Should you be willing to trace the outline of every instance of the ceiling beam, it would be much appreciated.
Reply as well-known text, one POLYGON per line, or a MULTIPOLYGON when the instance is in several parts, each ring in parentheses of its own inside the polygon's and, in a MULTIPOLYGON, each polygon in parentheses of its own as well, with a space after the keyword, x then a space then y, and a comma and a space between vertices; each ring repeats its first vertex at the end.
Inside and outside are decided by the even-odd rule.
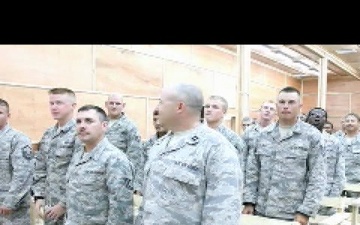
POLYGON ((317 45, 301 45, 303 46, 309 50, 310 50, 315 53, 321 57, 325 57, 326 58, 332 63, 336 66, 343 70, 347 73, 356 78, 360 80, 360 77, 356 70, 353 67, 346 63, 338 57, 325 50, 325 49, 317 45))

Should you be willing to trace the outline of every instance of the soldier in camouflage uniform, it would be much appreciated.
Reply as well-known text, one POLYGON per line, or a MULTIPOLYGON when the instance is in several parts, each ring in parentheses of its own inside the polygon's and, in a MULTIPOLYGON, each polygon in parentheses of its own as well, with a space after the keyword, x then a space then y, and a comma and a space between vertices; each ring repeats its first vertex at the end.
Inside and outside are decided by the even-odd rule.
POLYGON ((341 129, 332 134, 334 136, 340 140, 341 141, 345 135, 346 130, 345 125, 346 127, 345 122, 345 117, 344 117, 342 118, 341 119, 341 129))
POLYGON ((150 149, 149 158, 145 166, 144 197, 135 224, 140 225, 156 224, 167 225, 216 225, 220 224, 233 225, 239 224, 242 192, 242 173, 235 148, 219 133, 200 122, 200 115, 203 102, 203 97, 200 89, 192 85, 181 84, 162 89, 159 109, 160 123, 171 132, 164 136, 150 149))
POLYGON ((324 149, 321 143, 321 133, 314 127, 302 121, 297 119, 301 107, 300 100, 300 94, 298 90, 292 87, 285 87, 279 92, 277 100, 277 111, 279 120, 273 128, 261 133, 254 151, 249 152, 245 177, 244 204, 243 214, 251 214, 255 213, 260 216, 270 217, 287 220, 294 220, 298 222, 302 225, 308 224, 309 217, 317 214, 326 184, 326 176, 324 156, 324 149))
POLYGON ((159 119, 159 112, 158 107, 156 107, 153 112, 153 125, 156 131, 156 133, 147 140, 142 143, 146 163, 148 156, 148 152, 150 148, 154 145, 156 141, 166 134, 168 131, 160 124, 159 119))
POLYGON ((236 133, 230 129, 226 127, 223 123, 224 117, 227 112, 228 108, 228 103, 226 99, 221 96, 214 95, 209 97, 204 107, 204 114, 207 125, 211 128, 216 130, 222 134, 236 149, 238 154, 241 167, 244 172, 244 153, 246 146, 244 140, 236 133))
POLYGON ((8 123, 10 115, 8 102, 0 98, 0 178, 0 224, 5 225, 30 225, 29 204, 29 194, 33 170, 33 157, 30 139, 22 133, 12 128, 8 123))
POLYGON ((332 133, 333 135, 333 124, 329 121, 325 121, 323 129, 323 132, 325 132, 331 135, 332 133))
MULTIPOLYGON (((244 161, 244 165, 245 165, 247 160, 248 152, 253 150, 258 140, 258 136, 259 136, 261 132, 268 130, 266 129, 271 129, 274 124, 273 120, 276 114, 276 107, 275 103, 271 100, 263 102, 263 103, 260 108, 260 114, 258 120, 258 122, 253 125, 252 125, 246 129, 242 137, 246 145, 246 148, 243 155, 244 161)), ((245 171, 246 170, 246 166, 245 166, 245 171)))
MULTIPOLYGON (((354 113, 350 113, 345 116, 344 124, 345 130, 345 134, 341 139, 340 137, 340 142, 344 149, 345 163, 345 170, 346 182, 351 183, 360 183, 360 168, 359 164, 360 160, 360 133, 358 132, 359 128, 359 123, 360 119, 358 115, 354 113)), ((360 195, 356 194, 357 195, 351 195, 351 197, 359 197, 360 195)))
POLYGON ((123 152, 119 150, 109 142, 105 136, 105 132, 107 128, 107 117, 105 111, 98 106, 88 105, 79 108, 76 121, 78 137, 85 145, 78 151, 75 152, 66 177, 67 183, 67 214, 66 225, 128 225, 133 224, 133 174, 132 165, 123 152))
MULTIPOLYGON (((327 180, 327 184, 325 192, 325 196, 332 197, 340 197, 345 184, 345 161, 343 153, 343 149, 339 142, 337 138, 324 131, 322 133, 324 144, 326 156, 326 164, 327 180)), ((310 124, 317 128, 319 131, 323 131, 324 125, 327 119, 327 113, 323 108, 315 107, 309 111, 308 115, 305 121, 310 124)), ((321 207, 318 214, 325 215, 331 215, 335 213, 335 209, 327 207, 321 207)))
POLYGON ((46 224, 54 224, 59 225, 63 224, 64 215, 66 208, 66 202, 65 189, 66 185, 65 180, 66 173, 73 153, 76 148, 76 132, 75 121, 73 118, 73 113, 76 106, 76 99, 75 94, 72 90, 65 88, 54 88, 48 91, 49 97, 49 106, 53 119, 57 121, 56 125, 47 129, 44 133, 39 144, 39 149, 35 156, 35 167, 33 183, 32 187, 36 202, 36 210, 40 215, 40 207, 44 205, 45 209, 46 224))
POLYGON ((133 165, 135 172, 134 189, 135 193, 141 194, 141 189, 144 173, 143 175, 144 161, 144 154, 141 141, 140 134, 137 128, 133 122, 127 117, 123 111, 126 104, 123 100, 122 96, 117 94, 110 94, 105 104, 108 112, 109 122, 109 126, 106 132, 106 136, 109 141, 116 147, 125 153, 133 165))

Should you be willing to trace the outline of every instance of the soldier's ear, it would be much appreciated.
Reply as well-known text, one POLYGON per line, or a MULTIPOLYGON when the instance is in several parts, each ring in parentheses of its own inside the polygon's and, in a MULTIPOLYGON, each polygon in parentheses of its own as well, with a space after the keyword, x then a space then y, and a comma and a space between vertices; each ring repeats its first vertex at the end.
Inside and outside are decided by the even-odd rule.
POLYGON ((123 106, 124 109, 126 105, 126 104, 124 101, 123 106))

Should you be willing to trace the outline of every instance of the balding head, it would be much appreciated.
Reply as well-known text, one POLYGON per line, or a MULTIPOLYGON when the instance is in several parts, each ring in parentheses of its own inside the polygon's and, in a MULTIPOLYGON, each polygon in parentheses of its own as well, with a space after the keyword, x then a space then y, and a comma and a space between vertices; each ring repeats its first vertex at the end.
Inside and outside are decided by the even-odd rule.
POLYGON ((123 102, 123 95, 116 93, 112 93, 108 95, 108 97, 107 101, 116 99, 117 100, 121 102, 123 102))
POLYGON ((167 87, 163 89, 161 94, 159 106, 159 114, 161 123, 168 129, 171 130, 175 127, 179 125, 179 123, 186 123, 186 121, 200 121, 200 117, 202 109, 204 102, 202 92, 199 88, 194 85, 190 84, 182 84, 182 83, 167 87))
POLYGON ((174 94, 175 94, 178 101, 181 101, 185 103, 188 108, 196 114, 200 115, 204 101, 202 91, 196 86, 189 84, 178 84, 173 86, 174 94))
POLYGON ((113 94, 109 94, 108 97, 107 101, 105 103, 105 108, 106 106, 108 113, 108 117, 109 115, 110 119, 115 119, 120 117, 126 104, 125 104, 123 100, 123 96, 117 93, 111 93, 113 94))

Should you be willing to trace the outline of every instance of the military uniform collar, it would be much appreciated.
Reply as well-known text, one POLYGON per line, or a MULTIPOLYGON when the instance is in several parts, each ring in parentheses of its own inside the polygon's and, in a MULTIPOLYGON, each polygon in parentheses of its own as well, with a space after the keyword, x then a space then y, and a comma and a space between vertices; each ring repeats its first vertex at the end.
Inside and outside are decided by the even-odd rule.
MULTIPOLYGON (((75 126, 75 121, 76 120, 72 119, 68 121, 64 126, 60 128, 59 132, 63 132, 65 133, 75 126)), ((58 124, 55 125, 56 129, 58 128, 58 124)))
POLYGON ((84 162, 88 161, 93 158, 93 159, 98 160, 100 158, 101 154, 109 143, 109 142, 105 136, 96 146, 96 147, 89 152, 88 153, 85 157, 81 158, 83 154, 85 151, 85 146, 83 146, 83 153, 81 155, 80 160, 78 164, 84 163, 84 162))
POLYGON ((10 128, 9 124, 6 124, 2 130, 0 130, 0 136, 1 136, 7 132, 10 128))
POLYGON ((205 127, 208 125, 200 124, 199 125, 192 129, 192 130, 173 145, 173 144, 168 145, 168 143, 170 143, 172 138, 174 134, 173 132, 170 132, 162 138, 164 138, 164 140, 157 143, 166 143, 164 148, 160 153, 160 155, 163 155, 169 152, 177 151, 187 145, 196 145, 198 144, 201 137, 201 133, 204 132, 205 127))

